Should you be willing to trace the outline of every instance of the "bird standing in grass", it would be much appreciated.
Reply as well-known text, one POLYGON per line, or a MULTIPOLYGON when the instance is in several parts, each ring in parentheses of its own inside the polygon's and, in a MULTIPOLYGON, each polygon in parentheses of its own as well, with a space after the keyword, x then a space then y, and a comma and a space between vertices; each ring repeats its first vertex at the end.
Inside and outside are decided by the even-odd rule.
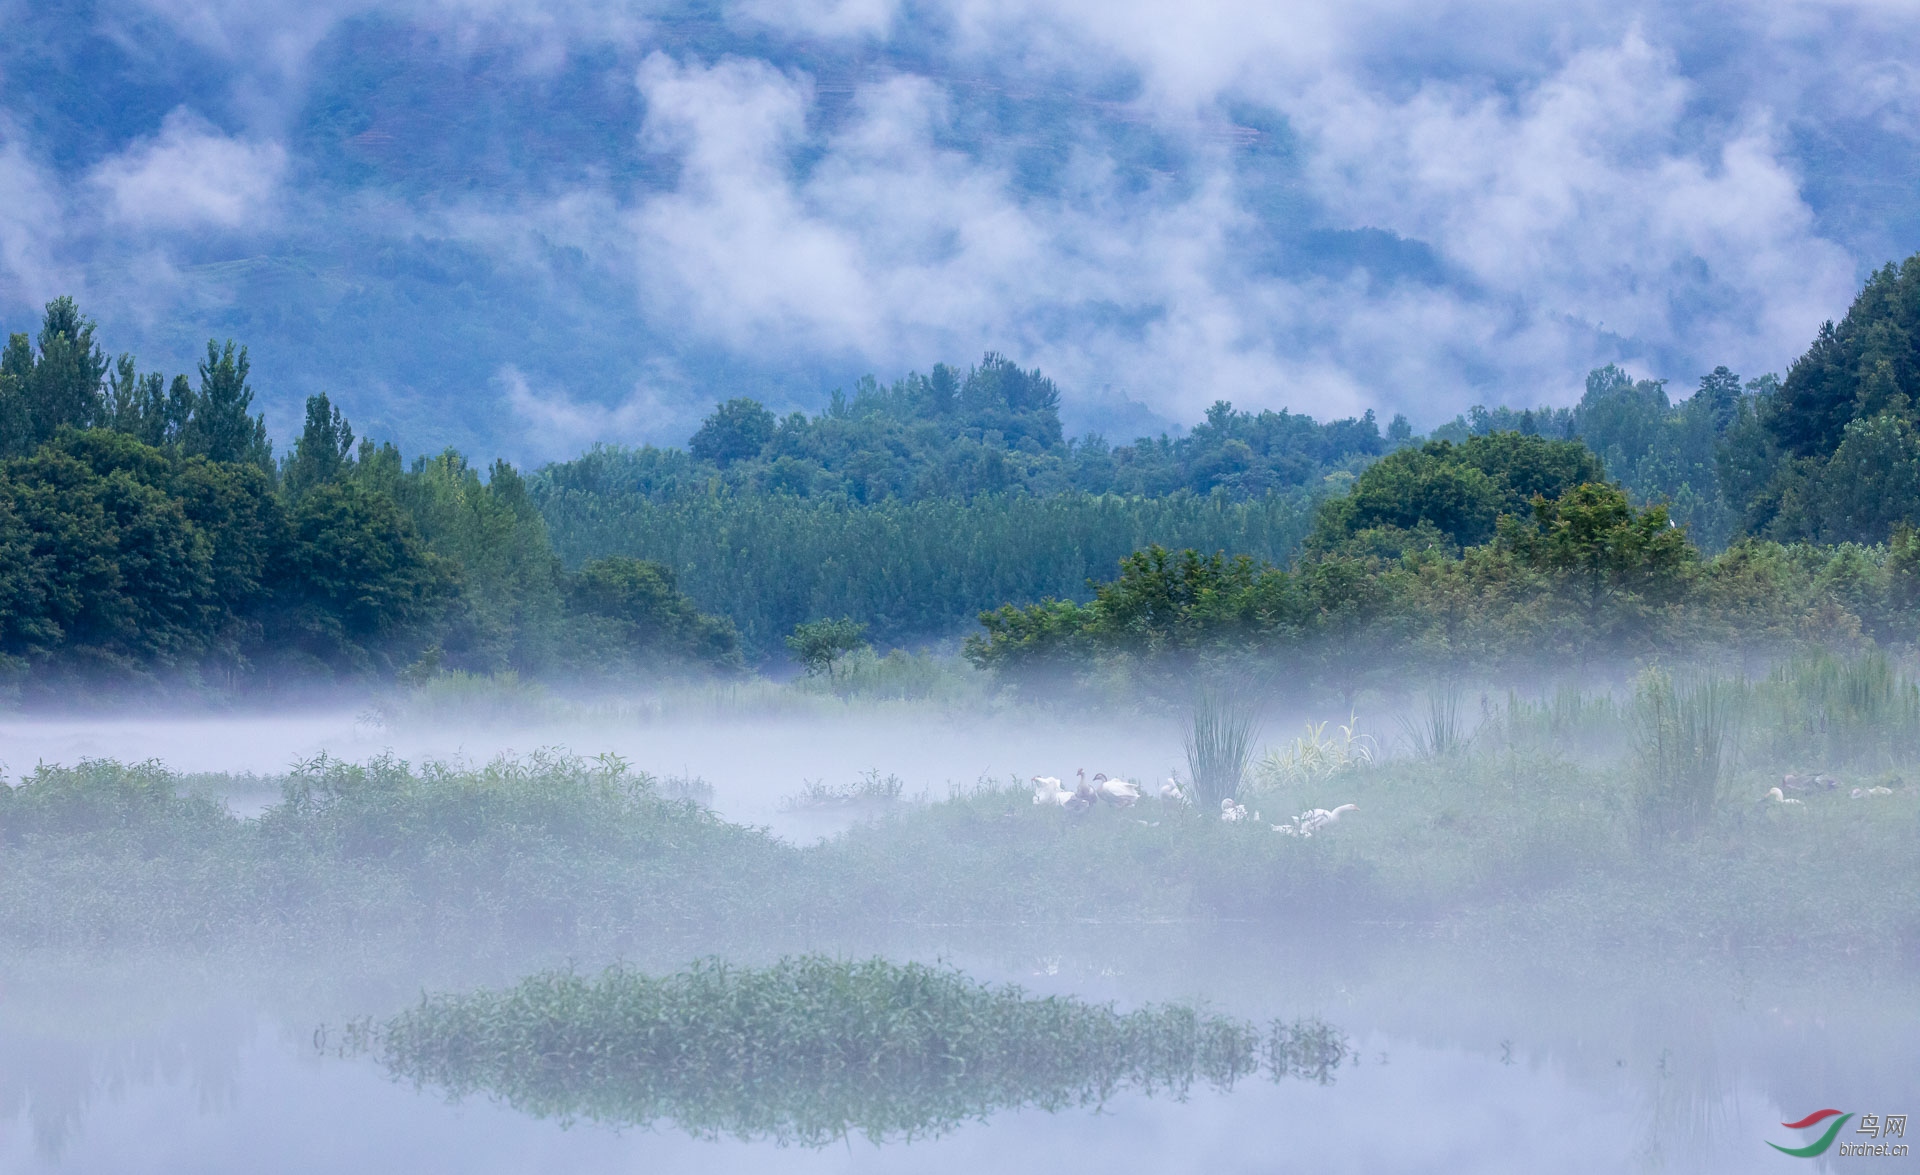
POLYGON ((1092 785, 1098 798, 1122 807, 1131 807, 1141 796, 1140 786, 1132 781, 1111 779, 1102 773, 1095 775, 1092 785))
POLYGON ((1072 793, 1063 801, 1062 805, 1067 811, 1079 812, 1087 810, 1093 806, 1097 798, 1096 792, 1090 784, 1086 783, 1083 779, 1072 793))

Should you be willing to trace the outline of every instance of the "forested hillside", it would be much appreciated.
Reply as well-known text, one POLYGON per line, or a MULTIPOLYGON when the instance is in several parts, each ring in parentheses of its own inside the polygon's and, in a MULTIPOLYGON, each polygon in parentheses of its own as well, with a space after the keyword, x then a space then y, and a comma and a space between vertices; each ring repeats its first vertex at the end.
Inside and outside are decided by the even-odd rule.
POLYGON ((654 673, 668 664, 724 671, 777 654, 796 624, 845 617, 885 644, 958 636, 992 610, 972 657, 998 670, 1171 648, 1257 650, 1359 665, 1369 644, 1493 662, 1733 642, 1746 648, 1911 638, 1911 526, 1920 521, 1920 257, 1875 273, 1843 322, 1825 326, 1782 381, 1716 369, 1677 404, 1659 382, 1600 368, 1572 409, 1477 409, 1421 438, 1399 417, 1382 433, 1372 416, 1332 422, 1217 403, 1189 433, 1124 443, 1064 436, 1053 382, 992 353, 965 372, 942 364, 884 387, 869 377, 818 415, 776 416, 749 398, 723 399, 683 449, 604 447, 526 476, 501 461, 482 471, 453 451, 406 460, 394 446, 360 439, 325 395, 310 398, 303 433, 278 456, 257 414, 246 347, 210 341, 193 377, 141 371, 132 356, 111 357, 70 298, 49 303, 36 336, 12 334, 0 359, 0 661, 10 692, 47 693, 80 680, 228 689, 249 682, 512 671, 582 682, 654 673), (1145 582, 1185 584, 1154 604, 1145 582))

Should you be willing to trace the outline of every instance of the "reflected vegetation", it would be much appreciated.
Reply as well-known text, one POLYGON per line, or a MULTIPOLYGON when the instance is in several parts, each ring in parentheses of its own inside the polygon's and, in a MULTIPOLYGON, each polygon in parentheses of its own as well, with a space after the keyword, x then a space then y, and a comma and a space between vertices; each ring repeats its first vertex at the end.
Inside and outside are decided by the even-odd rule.
POLYGON ((938 1134, 1006 1108, 1032 1107, 1048 1111, 1100 1105, 1124 1089, 1184 1098, 1197 1083, 1224 1090, 1255 1075, 1329 1082, 1352 1048, 1342 1033, 1315 1018, 1264 1025, 1173 1003, 1124 1011, 1066 996, 1033 996, 1016 986, 982 984, 948 967, 805 956, 753 970, 711 960, 665 978, 617 967, 591 979, 570 971, 539 973, 506 990, 432 996, 387 1022, 361 1021, 349 1027, 345 1052, 373 1049, 394 1075, 461 1096, 484 1092, 532 1114, 632 1126, 667 1121, 694 1134, 822 1145, 857 1132, 876 1142, 938 1134))

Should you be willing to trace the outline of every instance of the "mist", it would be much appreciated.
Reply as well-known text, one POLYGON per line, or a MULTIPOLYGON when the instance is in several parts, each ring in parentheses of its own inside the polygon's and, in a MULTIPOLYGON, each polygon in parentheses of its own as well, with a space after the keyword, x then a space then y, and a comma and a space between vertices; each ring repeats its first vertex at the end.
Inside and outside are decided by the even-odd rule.
POLYGON ((1875 1158, 1908 1170, 1907 1119, 1920 1095, 1920 404, 1919 27, 1898 4, 1220 3, 312 0, 0 5, 0 1172, 1041 1171, 1737 1172, 1875 1158))

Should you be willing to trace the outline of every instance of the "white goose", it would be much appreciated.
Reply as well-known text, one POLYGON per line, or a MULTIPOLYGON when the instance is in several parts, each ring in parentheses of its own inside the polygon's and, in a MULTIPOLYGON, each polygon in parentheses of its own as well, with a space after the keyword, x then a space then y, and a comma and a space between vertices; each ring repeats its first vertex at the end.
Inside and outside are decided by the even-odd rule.
POLYGON ((1226 822, 1235 823, 1248 819, 1248 810, 1244 805, 1236 803, 1232 798, 1222 798, 1221 805, 1221 819, 1226 822))
POLYGON ((1159 786, 1159 795, 1163 800, 1183 801, 1185 796, 1179 784, 1177 773, 1171 775, 1159 786))
POLYGON ((1348 803, 1339 805, 1334 809, 1314 809, 1302 814, 1297 820, 1298 826, 1304 831, 1316 831, 1339 820, 1345 812, 1358 810, 1357 804, 1348 803))
POLYGON ((1772 802, 1784 805, 1804 806, 1804 801, 1799 799, 1786 797, 1780 787, 1772 787, 1763 798, 1762 802, 1772 802))
POLYGON ((1064 789, 1060 780, 1055 777, 1037 775, 1030 778, 1035 785, 1033 800, 1034 805, 1045 805, 1064 806, 1073 793, 1064 789))
POLYGON ((1121 779, 1111 779, 1102 773, 1098 773, 1093 777, 1092 786, 1098 798, 1115 804, 1121 807, 1131 807, 1142 795, 1139 784, 1121 779))

